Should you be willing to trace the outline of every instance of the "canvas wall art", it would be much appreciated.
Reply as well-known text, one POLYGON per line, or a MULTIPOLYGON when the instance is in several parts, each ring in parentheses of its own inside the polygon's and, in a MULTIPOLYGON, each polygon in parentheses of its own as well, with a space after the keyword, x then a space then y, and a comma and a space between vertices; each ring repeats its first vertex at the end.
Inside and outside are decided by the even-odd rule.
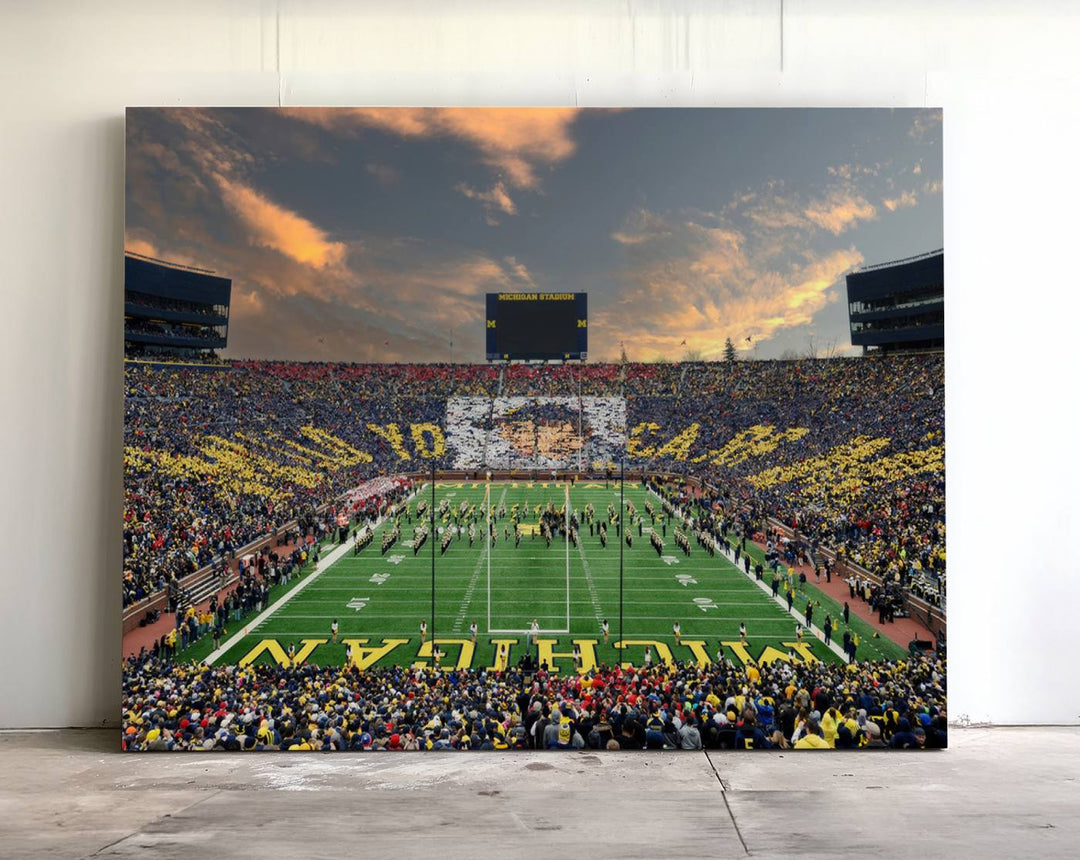
POLYGON ((937 110, 804 109, 136 108, 128 110, 124 295, 123 749, 130 751, 603 751, 920 749, 947 745, 942 114, 937 110))

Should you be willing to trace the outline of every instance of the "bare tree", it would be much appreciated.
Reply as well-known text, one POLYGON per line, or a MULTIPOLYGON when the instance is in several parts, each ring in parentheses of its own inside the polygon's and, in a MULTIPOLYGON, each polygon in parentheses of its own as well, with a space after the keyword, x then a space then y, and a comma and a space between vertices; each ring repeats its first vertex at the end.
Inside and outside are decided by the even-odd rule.
POLYGON ((838 357, 840 352, 835 339, 822 343, 813 335, 809 335, 807 339, 807 348, 804 356, 809 359, 832 359, 838 357))
POLYGON ((682 360, 685 362, 700 362, 704 361, 703 353, 698 349, 687 349, 682 360))

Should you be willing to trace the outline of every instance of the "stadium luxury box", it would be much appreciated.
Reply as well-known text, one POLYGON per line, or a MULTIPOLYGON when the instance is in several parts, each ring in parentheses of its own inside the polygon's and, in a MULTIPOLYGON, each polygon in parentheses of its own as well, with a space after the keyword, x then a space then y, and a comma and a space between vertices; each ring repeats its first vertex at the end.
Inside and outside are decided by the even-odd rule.
POLYGON ((127 111, 122 749, 130 751, 826 750, 943 748, 947 740, 941 111, 931 110, 233 109, 137 108, 127 111))

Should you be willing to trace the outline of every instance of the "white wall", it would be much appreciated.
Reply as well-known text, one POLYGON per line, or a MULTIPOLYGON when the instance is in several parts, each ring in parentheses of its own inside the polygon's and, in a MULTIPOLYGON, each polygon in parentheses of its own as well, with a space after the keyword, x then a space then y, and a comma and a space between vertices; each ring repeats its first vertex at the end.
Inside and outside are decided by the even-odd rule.
POLYGON ((0 295, 9 314, 2 331, 1 514, 6 550, 0 573, 0 727, 116 724, 120 643, 122 347, 123 111, 126 105, 422 104, 833 105, 944 106, 946 241, 948 251, 947 400, 950 585, 950 715, 997 722, 1076 722, 1080 707, 1071 620, 1080 583, 1073 544, 1078 536, 1075 394, 1076 271, 1073 260, 1080 106, 1074 57, 1080 30, 1074 5, 1066 2, 981 3, 784 1, 747 0, 720 2, 411 2, 64 2, 0 1, 0 295))

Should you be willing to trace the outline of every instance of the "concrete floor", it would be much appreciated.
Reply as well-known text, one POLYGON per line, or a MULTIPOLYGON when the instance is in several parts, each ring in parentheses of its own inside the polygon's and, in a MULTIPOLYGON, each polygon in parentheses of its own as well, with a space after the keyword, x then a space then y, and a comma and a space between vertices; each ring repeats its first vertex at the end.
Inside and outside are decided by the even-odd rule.
POLYGON ((596 858, 865 857, 877 852, 889 858, 1080 857, 1080 729, 1070 728, 953 729, 950 750, 938 753, 668 754, 577 753, 517 754, 118 754, 115 731, 0 732, 0 856, 7 858, 252 858, 437 857, 441 860, 522 857, 596 858))

